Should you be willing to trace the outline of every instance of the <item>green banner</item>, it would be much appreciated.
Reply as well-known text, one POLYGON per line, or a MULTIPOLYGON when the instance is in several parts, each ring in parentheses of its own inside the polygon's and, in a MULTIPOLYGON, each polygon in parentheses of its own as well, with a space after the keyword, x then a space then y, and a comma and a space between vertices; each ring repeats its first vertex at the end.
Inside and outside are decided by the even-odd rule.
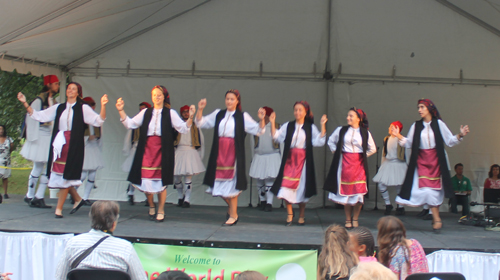
POLYGON ((266 276, 268 280, 315 280, 317 271, 317 250, 302 251, 298 250, 263 250, 241 249, 228 249, 182 246, 147 244, 135 243, 134 247, 148 276, 148 280, 154 280, 162 272, 168 270, 182 270, 192 277, 193 280, 233 280, 239 272, 247 270, 255 270, 260 272, 266 276))

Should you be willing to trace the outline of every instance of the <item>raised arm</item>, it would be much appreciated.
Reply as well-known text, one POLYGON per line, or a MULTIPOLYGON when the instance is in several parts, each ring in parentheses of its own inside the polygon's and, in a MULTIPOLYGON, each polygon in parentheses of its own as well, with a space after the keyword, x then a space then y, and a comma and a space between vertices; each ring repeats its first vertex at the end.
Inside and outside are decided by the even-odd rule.
POLYGON ((272 112, 270 116, 269 115, 269 120, 271 124, 271 136, 273 137, 275 135, 276 131, 275 122, 276 124, 275 120, 276 122, 276 116, 275 112, 272 112))
POLYGON ((19 101, 23 104, 31 118, 39 122, 47 122, 54 121, 55 117, 56 117, 56 113, 58 106, 53 106, 48 108, 44 110, 38 111, 34 110, 26 101, 26 97, 20 91, 17 96, 19 101))
POLYGON ((106 104, 108 103, 108 99, 107 94, 104 94, 101 99, 101 109, 100 116, 102 120, 105 120, 106 118, 106 104))
POLYGON ((402 136, 400 133, 399 127, 395 126, 392 127, 391 131, 391 135, 398 138, 399 142, 398 140, 400 146, 406 148, 412 148, 412 144, 414 133, 415 127, 415 123, 413 123, 408 132, 408 133, 407 137, 402 136))
POLYGON ((329 147, 332 152, 332 153, 336 151, 338 140, 339 142, 339 135, 341 127, 336 128, 329 138, 327 143, 329 147))
MULTIPOLYGON (((312 145, 315 147, 323 147, 326 141, 326 131, 323 131, 323 128, 321 132, 320 132, 317 127, 313 124, 312 127, 312 145)), ((325 122, 326 124, 326 121, 325 122)))

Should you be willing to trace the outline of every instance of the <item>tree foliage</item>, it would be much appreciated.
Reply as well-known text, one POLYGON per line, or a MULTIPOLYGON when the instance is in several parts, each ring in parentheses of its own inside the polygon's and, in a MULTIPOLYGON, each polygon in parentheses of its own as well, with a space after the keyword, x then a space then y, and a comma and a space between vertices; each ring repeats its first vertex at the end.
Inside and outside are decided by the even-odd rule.
POLYGON ((28 102, 33 101, 43 88, 43 77, 32 76, 31 73, 25 74, 20 74, 15 70, 12 72, 0 71, 0 123, 6 126, 7 130, 7 134, 15 140, 17 145, 20 141, 21 125, 24 120, 26 114, 26 110, 23 106, 17 99, 17 93, 21 91, 24 93, 28 102))

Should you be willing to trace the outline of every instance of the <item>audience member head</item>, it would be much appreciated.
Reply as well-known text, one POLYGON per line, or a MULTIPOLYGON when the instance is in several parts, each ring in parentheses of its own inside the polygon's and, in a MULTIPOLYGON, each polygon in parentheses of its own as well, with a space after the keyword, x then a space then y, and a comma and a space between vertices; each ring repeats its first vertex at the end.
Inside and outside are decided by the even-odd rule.
POLYGON ((162 272, 156 279, 157 280, 192 280, 192 278, 182 271, 164 271, 166 272, 162 272))
POLYGON ((318 273, 321 279, 337 277, 339 278, 348 277, 350 269, 358 263, 358 259, 354 253, 349 248, 349 238, 347 230, 342 226, 334 224, 328 227, 326 231, 321 252, 318 259, 318 273))
POLYGON ((246 271, 244 271, 237 275, 238 276, 234 279, 237 280, 266 280, 266 277, 262 274, 260 272, 248 270, 246 271))
POLYGON ((349 239, 350 237, 349 246, 351 251, 355 253, 359 257, 367 257, 374 256, 374 249, 375 245, 374 238, 372 234, 368 228, 362 226, 354 228, 349 231, 349 239))
POLYGON ((112 233, 116 227, 118 221, 119 215, 119 204, 113 201, 107 201, 101 200, 93 203, 90 210, 89 215, 91 222, 91 228, 96 229, 94 230, 99 230, 112 233))
POLYGON ((402 246, 406 249, 409 255, 410 251, 406 242, 406 230, 401 220, 393 216, 387 216, 380 218, 377 224, 378 234, 377 238, 379 249, 377 256, 380 263, 388 267, 392 257, 391 255, 397 247, 402 246))
POLYGON ((7 137, 7 130, 5 125, 0 125, 0 137, 7 137))
POLYGON ((463 164, 461 163, 457 163, 454 168, 456 174, 460 176, 463 174, 463 164))
POLYGON ((490 168, 490 170, 488 174, 489 178, 491 178, 495 177, 497 180, 499 177, 500 169, 500 165, 496 164, 493 164, 490 168))
POLYGON ((360 262, 358 266, 352 269, 351 272, 350 280, 398 280, 397 276, 388 268, 377 262, 360 262))

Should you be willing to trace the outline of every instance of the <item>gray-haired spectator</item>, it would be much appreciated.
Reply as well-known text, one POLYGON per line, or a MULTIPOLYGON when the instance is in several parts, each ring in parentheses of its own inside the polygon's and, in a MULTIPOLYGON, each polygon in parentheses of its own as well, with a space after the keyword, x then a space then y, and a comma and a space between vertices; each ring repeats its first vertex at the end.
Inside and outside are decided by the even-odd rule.
POLYGON ((112 234, 117 225, 119 216, 119 206, 116 202, 108 201, 96 201, 91 207, 89 215, 91 222, 91 229, 88 233, 84 233, 76 236, 69 240, 59 262, 56 273, 56 279, 61 280, 65 280, 72 264, 82 253, 95 244, 104 237, 108 236, 85 258, 80 263, 76 268, 83 269, 112 269, 125 271, 129 274, 132 280, 147 280, 146 274, 138 257, 131 243, 120 238, 113 237, 112 234))
POLYGON ((160 274, 156 279, 157 280, 192 280, 192 278, 182 271, 177 271, 171 270, 173 271, 166 271, 160 274))
POLYGON ((237 275, 238 276, 234 279, 237 280, 266 280, 266 277, 262 274, 260 272, 247 270, 248 271, 244 271, 237 275))

